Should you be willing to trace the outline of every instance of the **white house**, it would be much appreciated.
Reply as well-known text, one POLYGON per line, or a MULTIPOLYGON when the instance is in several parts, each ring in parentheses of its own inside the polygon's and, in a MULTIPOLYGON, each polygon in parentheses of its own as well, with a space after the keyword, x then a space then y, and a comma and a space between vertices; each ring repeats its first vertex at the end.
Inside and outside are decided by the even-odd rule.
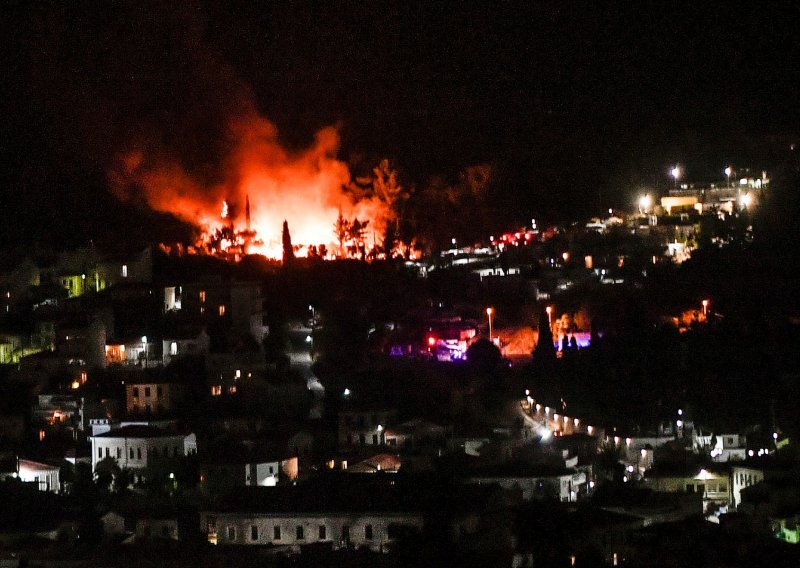
POLYGON ((18 478, 22 481, 28 483, 34 483, 40 491, 48 491, 56 493, 60 492, 59 467, 30 460, 20 459, 18 462, 18 478))
POLYGON ((187 435, 164 430, 151 426, 129 425, 90 437, 92 461, 92 470, 96 471, 97 463, 106 458, 113 458, 121 468, 134 471, 134 481, 141 479, 142 472, 149 466, 196 453, 197 449, 196 436, 192 433, 187 435))
POLYGON ((213 544, 240 545, 271 545, 296 546, 319 543, 331 543, 334 548, 347 547, 366 547, 376 552, 385 551, 394 538, 393 527, 403 526, 421 529, 424 521, 422 514, 416 513, 371 512, 363 513, 337 512, 308 512, 286 513, 252 512, 221 512, 207 511, 201 513, 201 530, 207 534, 208 541, 213 544))
POLYGON ((734 465, 731 470, 732 485, 732 506, 737 507, 741 504, 742 500, 741 494, 742 490, 758 483, 765 479, 765 472, 764 468, 753 464, 734 465))

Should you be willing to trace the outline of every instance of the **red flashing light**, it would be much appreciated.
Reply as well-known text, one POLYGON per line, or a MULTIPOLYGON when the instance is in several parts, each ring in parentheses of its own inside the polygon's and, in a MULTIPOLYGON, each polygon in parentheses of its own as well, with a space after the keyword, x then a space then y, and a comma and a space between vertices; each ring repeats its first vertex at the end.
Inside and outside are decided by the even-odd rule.
POLYGON ((429 347, 433 347, 435 346, 437 341, 435 337, 431 336, 429 336, 427 340, 428 345, 429 347))

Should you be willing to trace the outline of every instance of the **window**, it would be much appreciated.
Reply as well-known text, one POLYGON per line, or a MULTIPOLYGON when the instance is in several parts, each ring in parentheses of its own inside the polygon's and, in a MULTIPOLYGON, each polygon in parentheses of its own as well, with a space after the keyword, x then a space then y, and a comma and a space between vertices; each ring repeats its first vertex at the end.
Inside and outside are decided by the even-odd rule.
POLYGON ((301 525, 297 525, 296 530, 296 539, 299 540, 303 540, 304 538, 304 527, 301 525))
POLYGON ((373 445, 377 445, 378 443, 378 436, 377 434, 373 434, 372 437, 372 441, 373 445))
POLYGON ((250 537, 251 541, 257 541, 258 539, 258 526, 254 525, 251 525, 250 537))
POLYGON ((343 525, 342 530, 342 540, 345 542, 349 542, 350 538, 350 529, 349 525, 343 525))
POLYGON ((279 525, 275 525, 273 529, 273 540, 281 540, 281 528, 279 525))
POLYGON ((319 528, 319 540, 325 540, 327 537, 326 530, 326 526, 324 525, 320 525, 319 528))
POLYGON ((107 447, 105 449, 105 456, 108 457, 110 456, 110 449, 111 448, 107 447))
POLYGON ((218 311, 219 317, 223 317, 225 315, 225 311, 226 309, 224 304, 222 304, 218 306, 218 311))
POLYGON ((102 449, 101 447, 98 447, 98 458, 102 459, 103 456, 102 449))
POLYGON ((236 385, 231 385, 228 389, 228 391, 230 394, 234 394, 237 392, 237 388, 236 385))
POLYGON ((170 347, 170 355, 174 356, 178 354, 178 347, 176 342, 171 342, 170 347))
POLYGON ((229 541, 235 541, 236 539, 236 530, 235 526, 228 526, 227 529, 227 536, 229 541))
POLYGON ((135 388, 132 389, 132 394, 133 398, 139 398, 139 389, 135 387, 135 388))
POLYGON ((365 524, 365 539, 368 540, 372 540, 373 538, 373 527, 371 524, 367 524, 366 526, 365 524))
POLYGON ((118 447, 116 449, 116 459, 120 459, 121 457, 121 449, 122 448, 118 447))
POLYGON ((134 450, 131 446, 131 448, 129 448, 129 459, 134 459, 134 450))
POLYGON ((145 397, 149 398, 151 395, 151 388, 149 387, 145 387, 144 392, 145 397))
POLYGON ((200 303, 205 303, 206 299, 206 293, 204 290, 199 292, 199 297, 200 303))
POLYGON ((272 474, 274 473, 273 468, 273 466, 269 466, 269 473, 272 474))
POLYGON ((121 274, 123 278, 127 278, 128 274, 128 269, 127 265, 123 264, 121 270, 121 274))
POLYGON ((162 398, 163 394, 163 388, 160 386, 158 386, 156 390, 156 395, 158 399, 162 398))
POLYGON ((140 446, 136 451, 137 455, 137 459, 141 460, 142 458, 142 454, 140 446))
POLYGON ((211 387, 211 392, 212 396, 220 396, 222 391, 222 389, 221 385, 215 385, 211 387))

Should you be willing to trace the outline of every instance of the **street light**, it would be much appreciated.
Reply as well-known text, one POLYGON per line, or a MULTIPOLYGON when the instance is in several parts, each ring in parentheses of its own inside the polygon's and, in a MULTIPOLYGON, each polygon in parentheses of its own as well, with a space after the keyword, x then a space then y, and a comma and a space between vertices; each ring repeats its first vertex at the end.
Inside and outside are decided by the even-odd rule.
POLYGON ((708 310, 708 306, 710 302, 708 299, 704 299, 701 303, 702 304, 703 312, 704 317, 707 317, 708 310))
POLYGON ((638 201, 639 209, 640 213, 644 214, 649 210, 652 205, 652 199, 649 194, 645 194, 640 197, 638 201))
POLYGON ((146 335, 141 337, 141 340, 143 344, 143 349, 145 357, 144 358, 145 362, 144 363, 145 369, 147 366, 147 337, 146 335))
POLYGON ((727 183, 729 189, 730 187, 730 178, 733 172, 732 168, 731 166, 727 166, 724 170, 724 172, 727 178, 727 183))
POLYGON ((548 317, 548 324, 552 326, 552 317, 553 307, 548 305, 545 309, 546 312, 548 317))
POLYGON ((486 308, 486 313, 488 317, 489 329, 489 338, 490 342, 494 339, 492 338, 493 334, 493 318, 494 310, 491 306, 486 308))
POLYGON ((677 182, 681 175, 681 171, 680 167, 677 165, 672 168, 671 167, 670 173, 674 180, 675 187, 677 187, 677 182))

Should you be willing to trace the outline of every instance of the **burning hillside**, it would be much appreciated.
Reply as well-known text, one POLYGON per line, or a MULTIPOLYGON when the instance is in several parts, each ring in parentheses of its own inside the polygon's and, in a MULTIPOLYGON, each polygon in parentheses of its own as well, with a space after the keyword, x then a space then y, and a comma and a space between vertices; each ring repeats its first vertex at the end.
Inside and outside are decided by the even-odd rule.
POLYGON ((122 154, 110 176, 112 186, 117 195, 125 199, 141 196, 152 209, 170 213, 198 227, 202 236, 197 248, 213 253, 229 251, 262 254, 271 258, 280 258, 282 254, 281 229, 283 221, 287 220, 298 256, 305 256, 311 246, 336 251, 340 248, 334 233, 334 226, 341 213, 346 218, 369 222, 369 228, 380 232, 391 215, 391 202, 377 192, 353 192, 348 190, 351 177, 347 165, 336 158, 339 145, 338 133, 333 127, 318 131, 311 146, 301 151, 289 151, 279 143, 277 128, 267 120, 252 112, 230 121, 227 132, 229 143, 223 156, 201 171, 190 170, 177 159, 149 144, 141 144, 122 154))

